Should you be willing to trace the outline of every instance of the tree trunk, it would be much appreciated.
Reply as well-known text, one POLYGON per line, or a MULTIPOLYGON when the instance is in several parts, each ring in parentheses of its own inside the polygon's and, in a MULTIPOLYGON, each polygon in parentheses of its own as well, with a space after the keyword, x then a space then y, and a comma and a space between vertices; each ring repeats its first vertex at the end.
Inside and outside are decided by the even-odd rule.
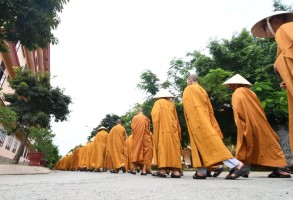
POLYGON ((23 153, 26 142, 28 138, 28 131, 24 131, 24 134, 21 142, 17 152, 16 153, 12 161, 13 164, 18 164, 21 156, 23 153))

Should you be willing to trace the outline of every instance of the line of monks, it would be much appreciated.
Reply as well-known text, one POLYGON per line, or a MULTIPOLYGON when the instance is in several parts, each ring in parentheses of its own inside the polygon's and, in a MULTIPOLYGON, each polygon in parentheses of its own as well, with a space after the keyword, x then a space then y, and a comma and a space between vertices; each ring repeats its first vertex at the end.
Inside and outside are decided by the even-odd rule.
MULTIPOLYGON (((132 170, 131 154, 136 152, 132 152, 132 145, 133 139, 132 134, 127 137, 126 130, 121 124, 121 120, 117 120, 117 124, 110 130, 109 135, 107 132, 107 128, 103 127, 103 126, 98 129, 96 136, 91 139, 88 143, 77 148, 73 151, 69 153, 64 157, 60 159, 58 163, 56 164, 55 169, 60 170, 79 171, 92 171, 101 172, 109 170, 113 173, 118 173, 121 169, 123 172, 132 170)), ((152 135, 150 131, 145 137, 143 141, 141 141, 145 143, 144 148, 145 155, 144 155, 146 166, 146 172, 151 174, 151 165, 153 157, 153 144, 152 135)), ((142 164, 138 164, 135 169, 136 170, 144 168, 142 164)), ((141 146, 140 144, 135 146, 141 146)))

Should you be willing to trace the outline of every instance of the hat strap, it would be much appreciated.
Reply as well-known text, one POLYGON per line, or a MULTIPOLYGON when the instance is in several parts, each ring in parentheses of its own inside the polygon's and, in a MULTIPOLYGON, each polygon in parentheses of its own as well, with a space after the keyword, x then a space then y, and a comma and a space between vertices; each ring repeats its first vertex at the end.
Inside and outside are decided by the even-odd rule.
POLYGON ((269 21, 270 19, 270 17, 268 17, 267 19, 266 17, 267 26, 272 35, 275 36, 275 33, 269 21))

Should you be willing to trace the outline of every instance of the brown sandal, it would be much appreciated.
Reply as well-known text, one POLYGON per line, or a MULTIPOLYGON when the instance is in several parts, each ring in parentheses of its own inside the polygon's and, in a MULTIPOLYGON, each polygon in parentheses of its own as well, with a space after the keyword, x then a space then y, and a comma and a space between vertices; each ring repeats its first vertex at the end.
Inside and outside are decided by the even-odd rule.
POLYGON ((206 175, 198 175, 197 170, 196 172, 193 176, 193 179, 206 179, 206 175))
POLYGON ((239 170, 237 167, 235 167, 232 169, 231 170, 229 174, 224 178, 226 179, 236 179, 240 177, 241 176, 247 176, 250 172, 250 170, 248 166, 247 165, 243 165, 239 170))

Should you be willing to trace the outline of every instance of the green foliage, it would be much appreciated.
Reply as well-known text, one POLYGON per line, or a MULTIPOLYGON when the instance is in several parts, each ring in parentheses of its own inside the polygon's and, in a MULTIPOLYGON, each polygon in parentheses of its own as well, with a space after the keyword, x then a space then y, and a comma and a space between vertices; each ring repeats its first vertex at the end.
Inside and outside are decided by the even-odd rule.
POLYGON ((274 5, 273 3, 274 11, 292 11, 293 8, 292 5, 290 6, 282 4, 282 1, 280 0, 274 0, 274 5))
POLYGON ((100 125, 106 127, 109 131, 113 128, 112 127, 116 125, 116 121, 121 118, 117 115, 115 114, 107 114, 105 118, 103 119, 102 120, 100 124, 100 125))
POLYGON ((17 122, 17 115, 11 108, 4 106, 0 106, 0 124, 5 127, 5 129, 8 134, 12 134, 15 131, 17 122))
POLYGON ((58 157, 59 152, 57 147, 53 144, 53 138, 56 136, 50 132, 52 131, 46 128, 42 128, 39 126, 35 126, 37 127, 30 127, 29 130, 29 137, 31 142, 32 140, 32 144, 35 150, 39 152, 43 152, 45 156, 44 158, 45 160, 46 158, 48 167, 50 168, 56 164, 59 159, 59 155, 58 157))
POLYGON ((68 0, 41 0, 43 1, 28 0, 24 1, 20 0, 1 0, 0 3, 0 52, 7 50, 2 42, 4 40, 16 43, 19 41, 23 45, 32 50, 38 47, 46 47, 50 43, 55 45, 58 41, 54 36, 52 32, 53 29, 56 29, 60 22, 58 15, 63 9, 63 5, 70 1, 68 0))
MULTIPOLYGON (((147 94, 154 95, 159 91, 159 84, 158 82, 160 81, 155 74, 150 71, 151 70, 146 70, 140 75, 141 81, 137 86, 138 88, 146 92, 147 94)), ((151 96, 147 97, 150 98, 150 97, 151 96)))
POLYGON ((20 68, 15 68, 16 74, 15 78, 9 79, 9 83, 11 88, 15 90, 15 93, 11 94, 4 94, 4 99, 10 103, 9 107, 16 112, 18 116, 18 120, 19 124, 29 126, 33 126, 38 125, 44 128, 49 127, 50 119, 51 115, 55 117, 55 121, 62 121, 66 120, 69 113, 68 106, 71 102, 71 98, 63 94, 63 91, 58 88, 51 88, 50 83, 49 73, 43 76, 39 74, 34 75, 30 70, 23 70, 20 68))
MULTIPOLYGON (((41 74, 32 74, 32 72, 28 70, 20 68, 15 68, 16 77, 9 79, 10 87, 16 92, 12 94, 7 93, 3 95, 5 100, 10 103, 8 107, 10 109, 16 114, 16 130, 24 135, 25 140, 23 140, 21 145, 16 154, 13 162, 18 163, 23 147, 25 141, 30 134, 32 134, 36 141, 44 140, 36 143, 36 148, 38 149, 46 150, 50 159, 50 162, 53 163, 53 157, 51 160, 51 153, 57 153, 54 158, 58 155, 58 149, 52 144, 52 140, 46 137, 54 137, 49 131, 51 117, 55 118, 55 121, 62 121, 67 120, 67 116, 69 113, 68 106, 71 102, 71 98, 63 93, 63 91, 58 88, 52 88, 50 84, 50 75, 46 73, 43 77, 41 74)), ((8 115, 4 117, 10 116, 8 115)))

